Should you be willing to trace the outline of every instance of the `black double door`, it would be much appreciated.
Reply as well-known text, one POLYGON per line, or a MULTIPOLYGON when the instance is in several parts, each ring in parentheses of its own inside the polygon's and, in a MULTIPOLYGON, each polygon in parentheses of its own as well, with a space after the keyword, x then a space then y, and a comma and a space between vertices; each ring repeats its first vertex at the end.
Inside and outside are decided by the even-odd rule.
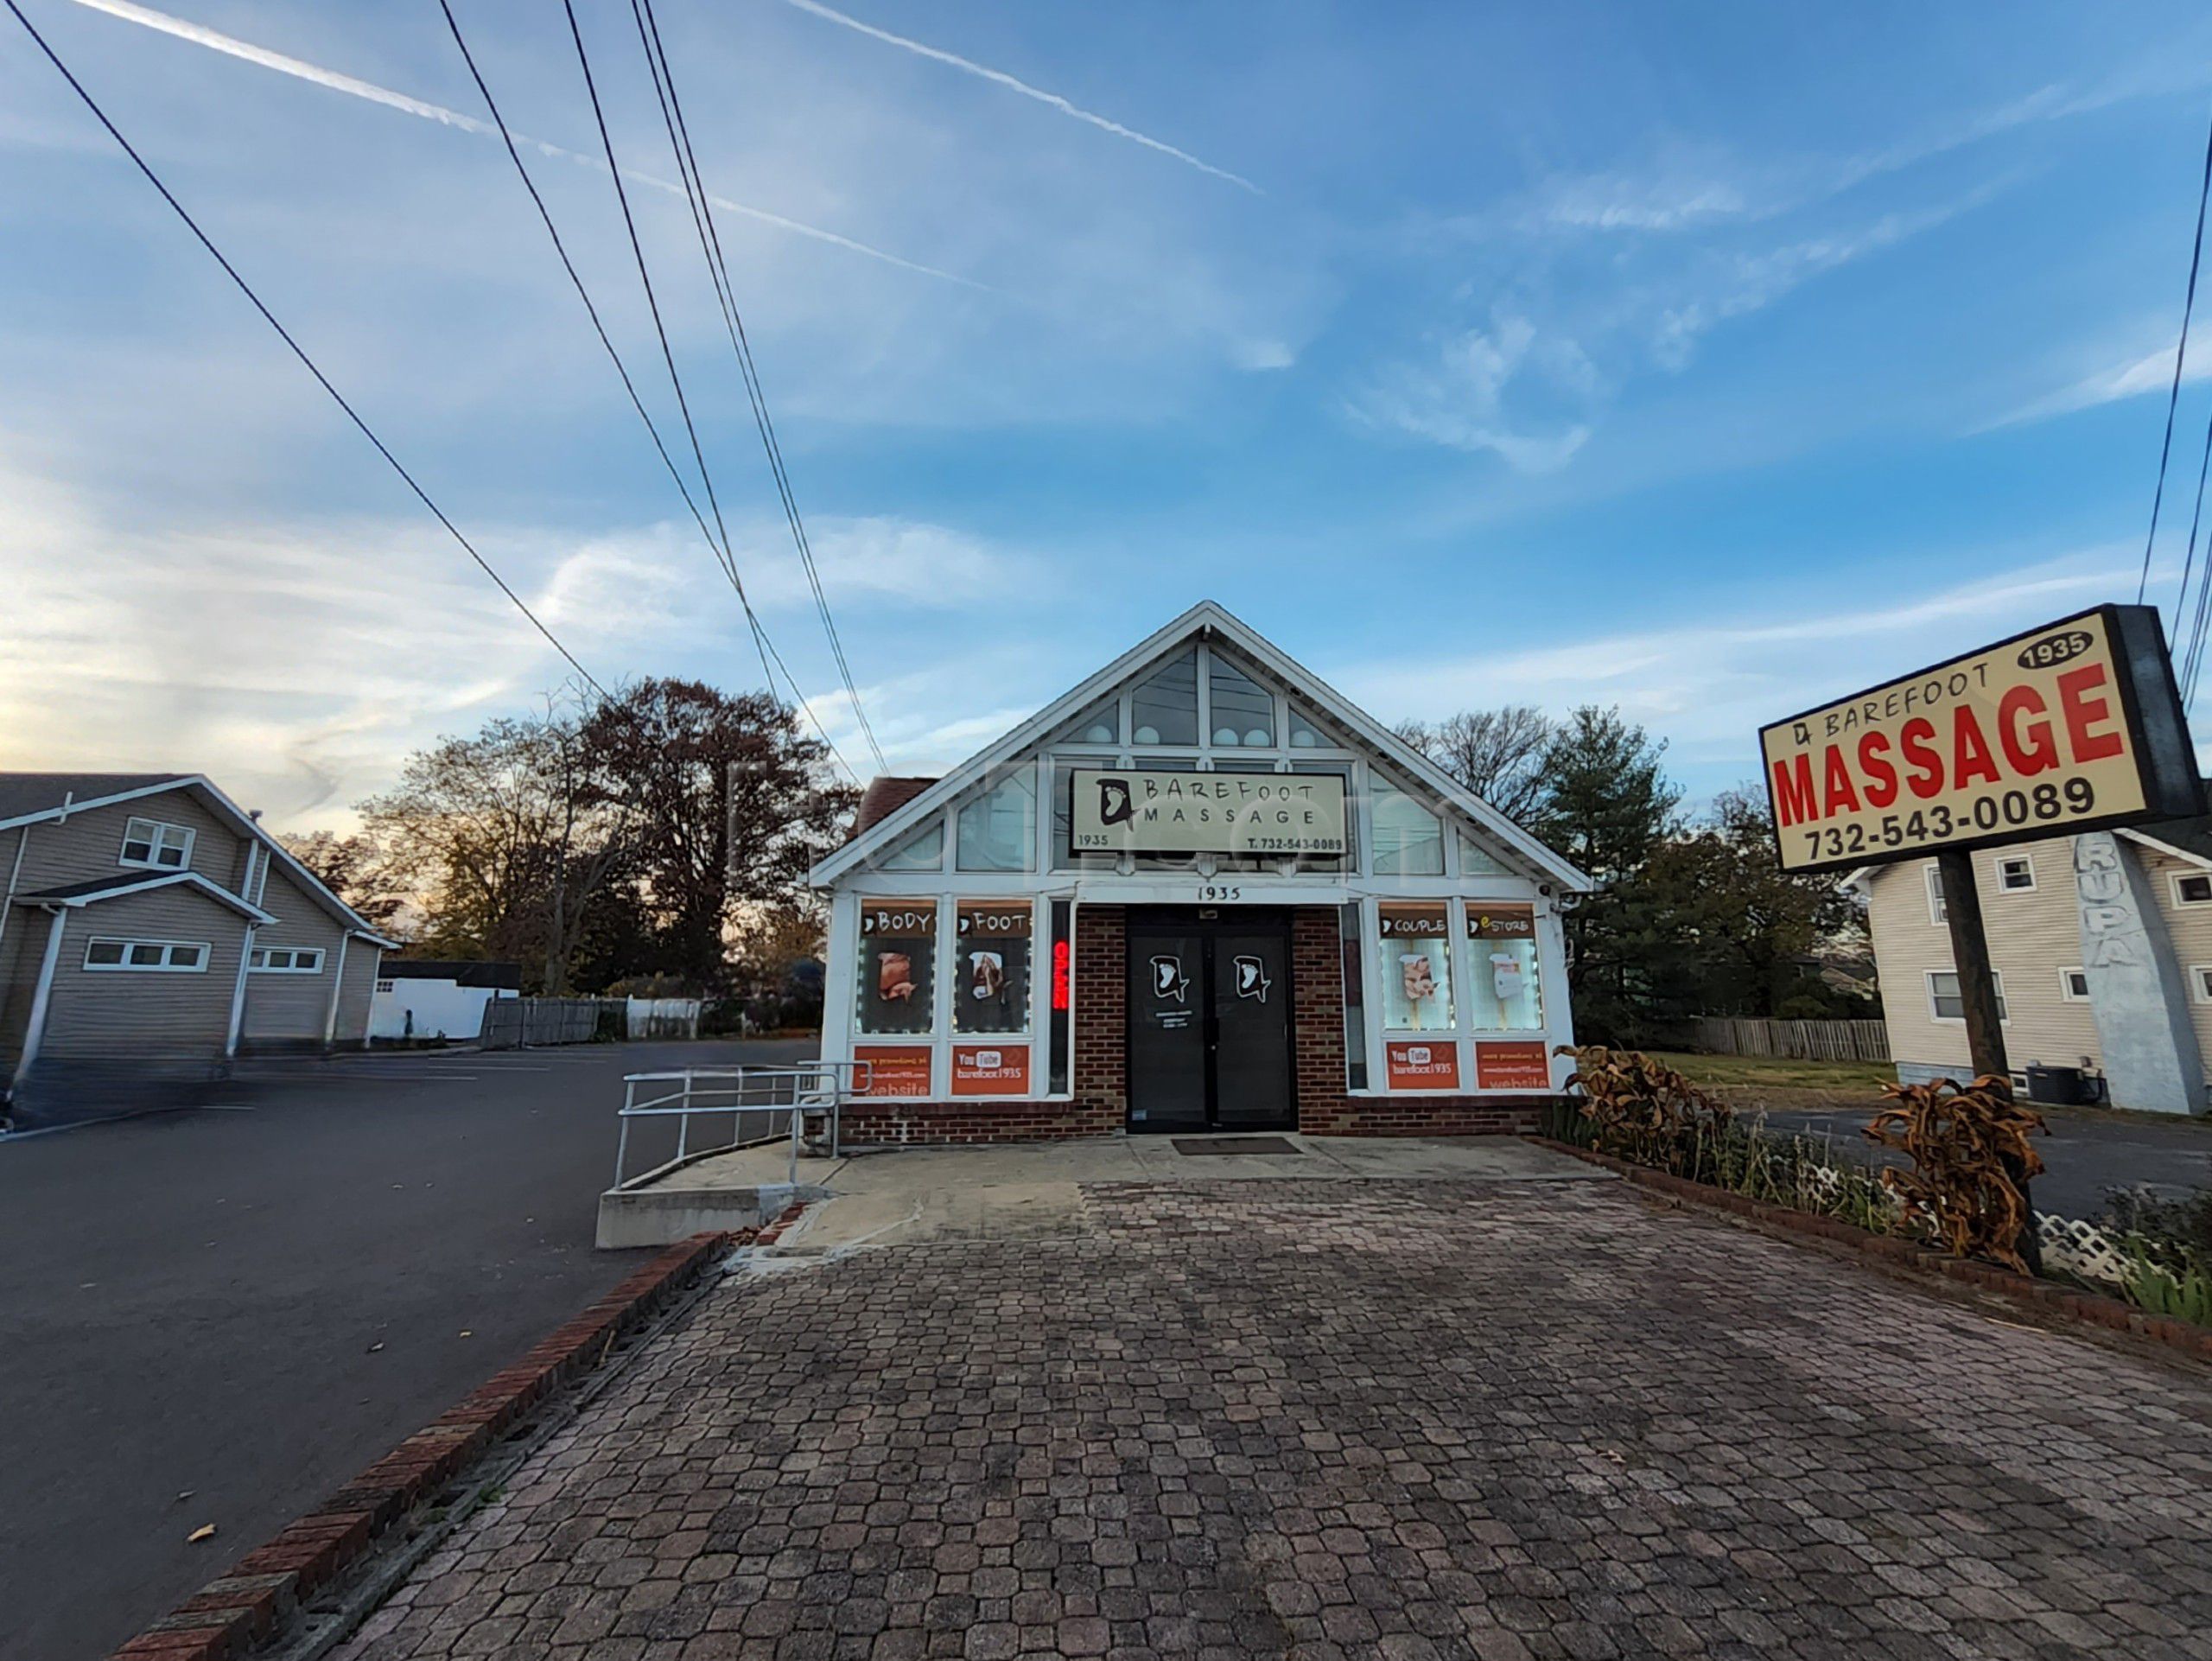
POLYGON ((1128 1128, 1133 1131, 1295 1130, 1289 920, 1279 912, 1217 910, 1134 909, 1128 913, 1128 1128))

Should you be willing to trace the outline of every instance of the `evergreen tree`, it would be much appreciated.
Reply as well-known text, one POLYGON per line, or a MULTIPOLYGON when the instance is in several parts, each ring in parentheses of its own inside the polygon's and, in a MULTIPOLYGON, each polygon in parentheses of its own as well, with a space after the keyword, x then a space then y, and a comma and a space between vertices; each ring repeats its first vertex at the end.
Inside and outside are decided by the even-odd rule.
POLYGON ((1585 704, 1561 723, 1544 756, 1542 789, 1531 826, 1542 840, 1597 881, 1597 890, 1576 900, 1563 919, 1578 1035, 1615 1043, 1645 1043, 1662 1034, 1669 1025, 1697 1012, 1694 968, 1685 945, 1668 926, 1664 897, 1649 881, 1647 869, 1654 854, 1675 831, 1680 792, 1662 771, 1663 744, 1612 710, 1585 704))

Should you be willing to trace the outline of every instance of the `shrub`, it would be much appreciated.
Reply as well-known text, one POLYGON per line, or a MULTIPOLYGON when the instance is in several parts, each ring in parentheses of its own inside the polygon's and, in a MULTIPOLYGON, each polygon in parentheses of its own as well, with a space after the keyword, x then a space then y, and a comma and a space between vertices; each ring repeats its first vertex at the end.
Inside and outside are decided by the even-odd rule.
POLYGON ((1875 1232, 1886 1231, 1894 1225, 1895 1202, 1872 1173, 1805 1136, 1777 1137, 1758 1123, 1745 1124, 1729 1108, 1675 1071, 1641 1053, 1588 1046, 1560 1053, 1574 1054, 1578 1071, 1568 1085, 1583 1090, 1581 1103, 1563 1108, 1554 1123, 1559 1139, 1593 1148, 1633 1162, 1764 1201, 1840 1219, 1875 1232))
POLYGON ((2044 1168, 2028 1137, 2046 1129, 2042 1116, 2012 1099, 2008 1079, 1992 1073, 1962 1087, 1949 1079, 1926 1085, 1889 1085, 1883 1096, 1897 1104, 1879 1111, 1863 1131, 1869 1139, 1908 1155, 1915 1167, 1910 1172, 1885 1168, 1880 1177, 1909 1216, 1922 1219, 1939 1244, 1956 1257, 1985 1258, 2027 1272, 2018 1244, 2031 1220, 2023 1185, 2044 1168))

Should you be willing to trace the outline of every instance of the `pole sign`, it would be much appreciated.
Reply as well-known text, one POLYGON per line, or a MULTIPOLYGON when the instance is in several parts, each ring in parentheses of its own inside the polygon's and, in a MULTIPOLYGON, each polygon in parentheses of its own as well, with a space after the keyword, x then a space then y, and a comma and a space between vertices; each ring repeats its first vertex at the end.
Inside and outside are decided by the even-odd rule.
POLYGON ((1789 872, 1851 867, 2198 813, 2205 811, 2196 764, 2155 608, 2107 605, 2055 622, 1760 729, 1763 764, 1781 868, 1789 872))

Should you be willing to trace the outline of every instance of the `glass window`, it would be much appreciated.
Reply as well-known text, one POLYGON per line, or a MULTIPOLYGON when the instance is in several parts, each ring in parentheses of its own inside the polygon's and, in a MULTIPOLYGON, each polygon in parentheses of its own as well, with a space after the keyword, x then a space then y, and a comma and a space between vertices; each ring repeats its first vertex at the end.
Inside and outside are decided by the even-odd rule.
MULTIPOLYGON (((1930 971, 1928 977, 1933 1015, 1939 1021, 1963 1021, 1963 1000, 1958 975, 1954 971, 1930 971)), ((2009 1020, 2003 991, 2001 973, 1993 971, 2000 1021, 2009 1020)))
POLYGON ((953 1000, 954 1031, 962 1034, 1021 1035, 1030 1030, 1033 907, 1026 899, 1003 901, 960 902, 957 909, 957 958, 953 1000))
POLYGON ((1440 875, 1443 872, 1442 824, 1435 814, 1371 770, 1369 790, 1375 870, 1377 875, 1440 875))
MULTIPOLYGON (((2062 996, 2067 1002, 2087 1002, 2089 996, 2088 985, 2085 971, 2078 966, 2061 969, 2062 996)), ((2204 1001, 2200 996, 2199 1002, 2204 1001)))
POLYGON ((1192 746, 1198 742, 1196 653, 1194 648, 1173 659, 1133 691, 1131 701, 1132 741, 1139 746, 1192 746))
POLYGON ((205 970, 209 948, 205 944, 141 940, 96 939, 88 942, 84 964, 87 971, 110 971, 138 970, 198 972, 205 970))
POLYGON ((1075 723, 1064 741, 1109 745, 1121 742, 1119 699, 1109 699, 1092 710, 1075 723))
POLYGON ((1471 1021, 1478 1030, 1541 1031, 1544 1024, 1540 988, 1535 920, 1533 906, 1468 901, 1465 902, 1473 990, 1471 1021))
POLYGON ((1274 744, 1274 701, 1273 694, 1217 653, 1213 655, 1210 674, 1210 713, 1213 744, 1218 747, 1267 748, 1274 744))
POLYGON ((1379 907, 1381 958, 1378 971, 1384 1028, 1397 1031, 1450 1031, 1457 1025, 1451 986, 1448 912, 1446 901, 1385 902, 1379 907))
POLYGON ((859 1032, 867 1034, 927 1034, 932 1031, 937 902, 932 900, 862 900, 861 906, 856 1007, 859 1032))
POLYGON ((1008 774, 982 794, 962 805, 957 814, 957 869, 962 871, 1022 871, 1032 868, 1034 840, 1034 789, 1032 773, 1027 768, 1008 774))
POLYGON ((2019 892, 2034 890, 2036 884, 2031 856, 2023 855, 2000 857, 1997 862, 1998 887, 2005 892, 2019 892))
POLYGON ((2180 904, 2191 905, 2212 903, 2212 876, 2197 874, 2177 875, 2174 884, 2177 899, 2180 904))
POLYGON ((1947 922, 1947 907, 1943 894, 1940 868, 1931 862, 1924 869, 1931 925, 1942 925, 1947 922))
POLYGON ((1309 721, 1294 704, 1289 708, 1287 715, 1288 743, 1293 748, 1338 748, 1337 741, 1309 721))
POLYGON ((187 864, 194 834, 189 828, 143 818, 129 819, 120 857, 120 863, 163 869, 183 869, 187 864))
POLYGON ((1365 1042, 1365 1015, 1363 985, 1360 906, 1355 902, 1340 907, 1339 933, 1341 968, 1344 1009, 1344 1037, 1348 1089, 1357 1091, 1367 1088, 1368 1071, 1365 1042))
POLYGON ((944 830, 942 816, 932 819, 925 828, 881 859, 879 869, 889 871, 912 871, 942 869, 944 830))
POLYGON ((1508 875, 1513 874, 1491 852, 1463 832, 1459 836, 1458 842, 1462 874, 1472 875, 1508 875))

